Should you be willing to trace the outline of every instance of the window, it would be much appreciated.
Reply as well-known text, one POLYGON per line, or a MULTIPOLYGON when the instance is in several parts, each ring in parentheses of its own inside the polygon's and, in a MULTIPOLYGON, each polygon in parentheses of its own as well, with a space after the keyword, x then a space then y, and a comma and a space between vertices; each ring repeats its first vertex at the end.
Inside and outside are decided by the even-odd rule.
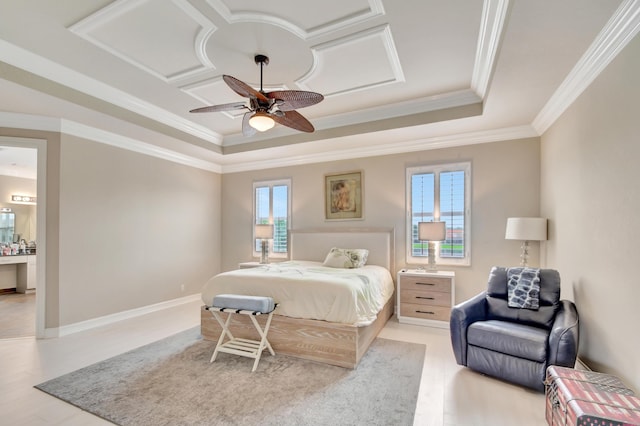
POLYGON ((407 168, 407 245, 408 249, 407 258, 407 263, 426 263, 428 256, 428 242, 418 240, 418 222, 444 221, 446 225, 446 240, 436 244, 436 263, 452 265, 470 265, 470 176, 471 166, 469 162, 460 163, 407 168))
MULTIPOLYGON (((274 224, 274 237, 270 244, 270 256, 275 257, 287 257, 288 253, 288 231, 290 223, 290 194, 291 182, 289 178, 281 180, 256 182, 253 184, 254 190, 254 224, 274 224)), ((261 250, 261 241, 257 239, 253 235, 254 247, 254 256, 260 256, 261 250)))

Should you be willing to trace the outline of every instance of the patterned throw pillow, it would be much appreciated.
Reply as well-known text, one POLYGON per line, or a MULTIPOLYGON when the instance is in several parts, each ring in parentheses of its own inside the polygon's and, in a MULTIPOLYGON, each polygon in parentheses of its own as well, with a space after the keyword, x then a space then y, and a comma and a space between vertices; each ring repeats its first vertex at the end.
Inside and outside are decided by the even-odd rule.
POLYGON ((536 268, 522 267, 516 267, 507 269, 507 276, 508 280, 507 284, 508 292, 508 306, 514 308, 537 310, 539 309, 540 279, 539 277, 540 269, 536 268))
POLYGON ((343 249, 334 247, 330 250, 325 259, 323 265, 326 266, 336 268, 358 268, 364 266, 366 263, 368 255, 368 249, 343 249))

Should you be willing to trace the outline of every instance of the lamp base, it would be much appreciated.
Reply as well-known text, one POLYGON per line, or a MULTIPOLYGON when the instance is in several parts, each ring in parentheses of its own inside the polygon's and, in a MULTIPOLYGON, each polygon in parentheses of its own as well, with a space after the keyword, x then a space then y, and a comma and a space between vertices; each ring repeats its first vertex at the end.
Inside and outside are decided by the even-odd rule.
POLYGON ((261 242, 262 244, 261 257, 260 264, 267 264, 269 263, 268 256, 268 240, 263 239, 261 242))
POLYGON ((528 267, 529 247, 529 241, 525 240, 522 244, 521 246, 521 250, 520 259, 521 259, 520 266, 524 267, 528 267))
POLYGON ((435 243, 433 242, 428 242, 428 264, 426 270, 431 271, 437 271, 437 267, 435 257, 435 243))

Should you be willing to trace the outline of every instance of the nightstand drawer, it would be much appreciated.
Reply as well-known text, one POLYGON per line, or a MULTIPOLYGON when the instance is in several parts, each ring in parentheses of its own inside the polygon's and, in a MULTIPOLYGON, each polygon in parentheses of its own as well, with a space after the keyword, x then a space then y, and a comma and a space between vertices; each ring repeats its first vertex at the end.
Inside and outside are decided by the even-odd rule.
POLYGON ((441 292, 451 294, 451 279, 447 278, 413 275, 411 276, 402 276, 402 289, 411 290, 441 292))
POLYGON ((450 307, 434 306, 424 305, 409 303, 402 303, 400 308, 401 312, 401 316, 442 321, 450 321, 450 307))
POLYGON ((455 273, 451 271, 432 271, 403 269, 397 273, 397 318, 400 323, 404 323, 444 328, 449 328, 450 313, 455 299, 455 273))
POLYGON ((400 302, 403 304, 406 303, 424 305, 431 305, 449 307, 451 306, 451 295, 449 292, 429 291, 425 291, 401 288, 400 302))

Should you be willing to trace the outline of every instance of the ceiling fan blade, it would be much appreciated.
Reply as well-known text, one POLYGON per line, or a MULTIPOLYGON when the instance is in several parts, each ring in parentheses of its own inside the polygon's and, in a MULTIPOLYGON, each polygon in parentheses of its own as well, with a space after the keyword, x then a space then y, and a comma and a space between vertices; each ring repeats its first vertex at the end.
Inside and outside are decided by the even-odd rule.
POLYGON ((275 122, 294 129, 301 131, 310 133, 315 131, 314 127, 306 118, 296 111, 280 111, 284 114, 270 114, 271 117, 275 122))
POLYGON ((276 99, 279 109, 283 111, 290 111, 320 103, 324 98, 324 96, 318 93, 306 91, 290 90, 284 90, 282 91, 275 91, 267 93, 266 96, 271 99, 276 99))
POLYGON ((237 110, 246 108, 245 103, 243 102, 237 102, 233 103, 229 103, 203 107, 194 109, 189 111, 191 113, 203 113, 223 111, 237 110))
POLYGON ((257 131, 256 129, 252 127, 249 123, 250 118, 255 114, 255 112, 251 111, 244 114, 242 124, 242 131, 243 135, 249 137, 249 136, 253 136, 257 131))
POLYGON ((269 102, 269 98, 267 98, 264 94, 257 90, 240 80, 228 75, 223 75, 223 79, 230 88, 238 94, 245 97, 252 98, 256 98, 260 101, 265 102, 269 102))

